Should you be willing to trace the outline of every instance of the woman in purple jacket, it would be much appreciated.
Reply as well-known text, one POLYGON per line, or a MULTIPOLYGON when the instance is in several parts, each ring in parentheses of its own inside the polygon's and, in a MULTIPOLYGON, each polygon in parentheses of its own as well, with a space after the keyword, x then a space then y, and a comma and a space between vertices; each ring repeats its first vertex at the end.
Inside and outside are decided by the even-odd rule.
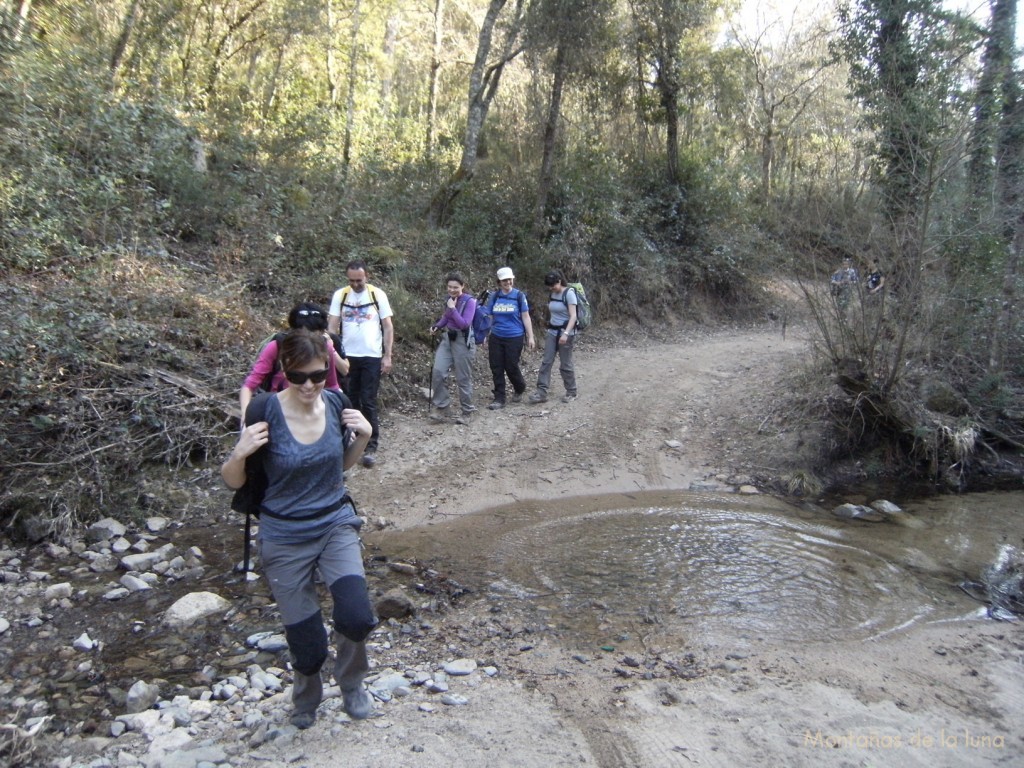
POLYGON ((447 419, 451 402, 446 380, 453 368, 458 389, 461 412, 454 421, 463 425, 468 422, 476 408, 473 404, 472 366, 475 356, 475 343, 472 324, 476 308, 476 298, 464 292, 465 282, 460 273, 452 272, 446 277, 448 297, 443 315, 430 328, 431 335, 442 331, 442 336, 436 350, 432 373, 432 393, 430 415, 431 420, 441 422, 447 419))

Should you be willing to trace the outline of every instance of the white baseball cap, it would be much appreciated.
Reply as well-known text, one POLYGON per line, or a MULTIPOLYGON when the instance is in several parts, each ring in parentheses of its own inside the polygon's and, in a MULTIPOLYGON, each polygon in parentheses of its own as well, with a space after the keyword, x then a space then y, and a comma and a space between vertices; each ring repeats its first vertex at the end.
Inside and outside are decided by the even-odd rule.
POLYGON ((512 269, 508 267, 503 267, 497 270, 497 277, 499 281, 509 279, 513 279, 514 275, 512 269))

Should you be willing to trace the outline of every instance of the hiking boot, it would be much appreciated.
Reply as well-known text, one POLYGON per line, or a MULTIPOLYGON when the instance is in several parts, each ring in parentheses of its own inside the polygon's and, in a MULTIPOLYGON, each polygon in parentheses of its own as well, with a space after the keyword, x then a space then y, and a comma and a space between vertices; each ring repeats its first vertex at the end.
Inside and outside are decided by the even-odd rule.
POLYGON ((456 424, 463 425, 467 425, 471 423, 473 415, 473 411, 463 411, 458 415, 456 416, 454 420, 456 424))
POLYGON ((361 684, 357 687, 352 689, 342 689, 343 709, 353 720, 360 720, 368 718, 373 710, 371 697, 361 684))
POLYGON ((447 407, 442 408, 431 406, 428 415, 429 420, 436 423, 442 423, 448 420, 449 413, 447 407))
POLYGON ((505 408, 505 404, 503 401, 495 400, 488 405, 488 409, 493 410, 497 410, 505 408))
POLYGON ((577 400, 577 394, 565 394, 561 399, 561 403, 571 403, 577 400))
POLYGON ((290 723, 300 730, 304 730, 310 728, 315 723, 316 715, 315 711, 313 712, 297 712, 292 714, 290 718, 290 723))
POLYGON ((520 392, 516 392, 510 398, 512 403, 521 403, 523 398, 524 393, 520 392))
POLYGON ((361 459, 362 465, 366 468, 373 468, 376 463, 376 458, 374 453, 364 453, 361 459))
POLYGON ((528 401, 532 404, 537 404, 546 402, 548 398, 547 394, 541 390, 537 390, 529 396, 528 401))

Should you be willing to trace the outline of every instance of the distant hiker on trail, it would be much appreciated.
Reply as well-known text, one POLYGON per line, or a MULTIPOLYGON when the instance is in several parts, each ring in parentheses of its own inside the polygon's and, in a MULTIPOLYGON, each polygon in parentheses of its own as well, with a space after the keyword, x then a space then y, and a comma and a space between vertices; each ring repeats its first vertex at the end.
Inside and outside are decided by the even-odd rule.
POLYGON ((871 265, 871 270, 867 277, 866 282, 867 294, 872 295, 879 294, 885 286, 885 277, 881 269, 877 259, 873 259, 871 265))
MULTIPOLYGON (((327 332, 328 323, 327 312, 318 304, 303 302, 293 307, 288 317, 288 325, 290 329, 303 328, 323 335, 326 347, 334 364, 329 371, 325 387, 339 392, 341 380, 348 374, 349 364, 344 355, 344 349, 339 340, 335 343, 327 332)), ((278 364, 279 342, 286 334, 280 333, 271 338, 262 348, 256 361, 245 380, 239 394, 239 401, 242 425, 249 402, 260 389, 277 392, 287 388, 288 382, 278 364)))
POLYGON ((343 343, 349 357, 350 369, 347 392, 354 406, 363 413, 372 425, 373 433, 361 460, 364 467, 375 466, 380 433, 378 406, 378 395, 381 375, 391 373, 394 339, 393 312, 385 292, 368 283, 368 266, 362 261, 352 261, 346 267, 348 286, 338 289, 333 295, 330 308, 328 327, 331 332, 341 332, 343 343))
POLYGON ((328 657, 328 639, 319 602, 316 576, 317 572, 333 598, 332 620, 337 654, 333 674, 341 692, 344 710, 354 719, 364 719, 372 713, 372 701, 362 682, 369 669, 365 640, 378 622, 367 589, 358 530, 363 523, 346 491, 344 471, 356 463, 370 439, 372 427, 363 414, 353 408, 344 394, 325 391, 324 384, 332 365, 321 335, 301 328, 288 333, 281 343, 280 360, 291 387, 267 396, 265 420, 243 428, 237 444, 220 469, 226 485, 238 489, 247 483, 246 460, 262 448, 262 466, 267 480, 261 506, 259 537, 263 569, 283 621, 287 643, 293 659, 292 724, 301 729, 312 727, 324 691, 319 671, 328 657))
POLYGON ((432 372, 430 418, 438 423, 447 419, 451 400, 446 381, 453 368, 458 389, 461 415, 456 417, 457 423, 467 424, 476 408, 473 402, 472 366, 475 355, 475 345, 473 323, 477 305, 476 299, 471 295, 464 293, 465 281, 459 272, 451 272, 446 279, 447 297, 443 316, 430 327, 431 336, 441 330, 442 334, 435 352, 432 372))
POLYGON ((575 290, 569 286, 562 272, 555 270, 545 275, 544 284, 549 290, 549 319, 546 333, 543 357, 539 371, 536 391, 527 399, 534 404, 546 402, 548 398, 548 391, 554 359, 558 356, 560 363, 559 369, 566 392, 562 399, 563 404, 573 402, 577 397, 577 389, 573 358, 573 351, 576 334, 578 297, 575 290))
POLYGON ((859 282, 859 275, 850 256, 843 259, 843 265, 834 272, 830 279, 830 292, 840 309, 845 309, 855 288, 859 282))
POLYGON ((520 402, 527 386, 521 371, 520 364, 524 343, 532 350, 536 347, 526 294, 513 287, 514 275, 511 268, 503 267, 496 271, 500 289, 491 293, 486 309, 492 319, 492 329, 484 343, 488 350, 488 357, 493 379, 493 400, 487 408, 494 410, 504 408, 506 403, 506 374, 513 387, 512 402, 520 402))

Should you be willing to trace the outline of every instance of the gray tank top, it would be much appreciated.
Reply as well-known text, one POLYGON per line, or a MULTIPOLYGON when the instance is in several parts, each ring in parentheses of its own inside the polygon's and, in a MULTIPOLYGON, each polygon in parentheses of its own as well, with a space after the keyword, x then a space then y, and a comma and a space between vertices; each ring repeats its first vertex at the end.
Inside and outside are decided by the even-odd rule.
POLYGON ((270 437, 264 464, 269 482, 262 505, 274 515, 297 518, 313 515, 337 503, 337 510, 309 520, 279 519, 265 513, 260 519, 260 538, 277 543, 298 543, 319 537, 338 524, 359 524, 353 505, 338 503, 346 493, 343 468, 343 431, 341 417, 343 402, 341 395, 325 391, 321 394, 326 406, 326 422, 324 432, 317 441, 308 445, 298 442, 290 433, 276 394, 268 399, 266 414, 270 437))

